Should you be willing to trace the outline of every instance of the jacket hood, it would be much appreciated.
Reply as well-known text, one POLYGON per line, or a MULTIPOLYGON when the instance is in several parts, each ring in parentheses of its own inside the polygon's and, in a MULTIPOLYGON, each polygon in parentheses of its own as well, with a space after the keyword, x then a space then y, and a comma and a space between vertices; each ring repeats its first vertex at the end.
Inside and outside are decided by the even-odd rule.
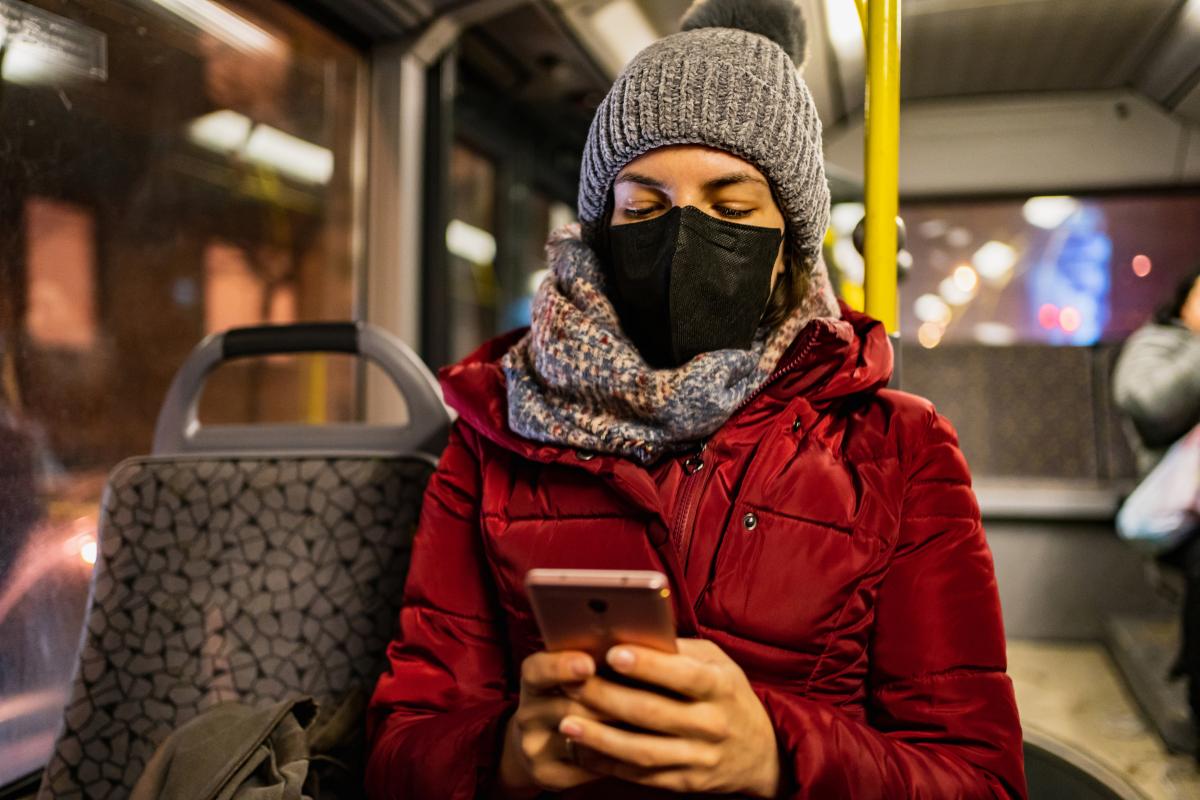
MULTIPOLYGON (((821 318, 808 323, 781 358, 776 372, 725 425, 744 425, 782 411, 799 397, 814 406, 823 406, 840 399, 885 388, 891 376, 894 362, 891 343, 880 322, 842 304, 842 319, 821 318)), ((509 430, 506 385, 500 359, 529 330, 524 327, 489 340, 457 364, 440 369, 439 376, 446 402, 458 412, 462 421, 484 437, 527 458, 543 461, 557 460, 567 449, 558 445, 536 442, 520 436, 509 430)))

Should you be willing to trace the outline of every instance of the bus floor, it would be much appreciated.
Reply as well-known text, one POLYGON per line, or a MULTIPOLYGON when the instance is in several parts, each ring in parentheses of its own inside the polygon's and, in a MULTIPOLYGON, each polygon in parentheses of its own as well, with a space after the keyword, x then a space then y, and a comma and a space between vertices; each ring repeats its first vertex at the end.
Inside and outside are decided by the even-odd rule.
POLYGON ((1088 755, 1125 778, 1152 800, 1193 800, 1200 797, 1200 770, 1192 757, 1170 754, 1141 714, 1102 642, 1071 642, 1035 640, 1010 640, 1008 648, 1009 666, 1024 727, 1049 736, 1088 755))

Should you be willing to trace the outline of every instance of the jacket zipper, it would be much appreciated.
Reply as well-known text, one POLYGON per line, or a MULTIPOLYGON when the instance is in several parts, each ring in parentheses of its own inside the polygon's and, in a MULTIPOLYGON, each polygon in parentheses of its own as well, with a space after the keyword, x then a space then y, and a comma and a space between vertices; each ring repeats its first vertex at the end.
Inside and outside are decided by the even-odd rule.
MULTIPOLYGON (((692 519, 698 499, 703 497, 704 492, 695 490, 707 481, 708 475, 701 475, 706 465, 703 457, 708 445, 707 441, 701 443, 699 451, 684 461, 684 468, 687 473, 682 489, 683 499, 676 513, 673 529, 672 540, 677 547, 686 577, 690 558, 690 549, 693 537, 692 519)), ((730 416, 730 419, 750 403, 771 384, 795 368, 810 352, 813 339, 810 337, 797 354, 784 365, 778 368, 748 397, 741 402, 730 416)), ((697 606, 708 588, 707 584, 696 597, 695 601, 697 606)))
POLYGON ((704 455, 707 448, 707 442, 702 442, 698 451, 683 461, 683 468, 686 473, 681 491, 682 497, 675 518, 672 539, 676 546, 686 574, 692 536, 692 521, 694 506, 703 493, 695 491, 704 481, 706 477, 703 473, 706 466, 704 455))
MULTIPOLYGON (((692 519, 697 499, 703 496, 703 492, 696 492, 697 488, 706 482, 707 476, 701 474, 705 468, 704 454, 708 445, 707 441, 701 443, 697 452, 683 461, 683 467, 687 473, 681 488, 682 500, 677 510, 672 528, 672 540, 682 561, 685 574, 687 570, 693 533, 692 519)), ((813 337, 809 337, 798 353, 783 366, 778 368, 749 396, 738 405, 730 416, 730 419, 750 403, 771 384, 787 373, 793 370, 808 354, 812 346, 813 337)))

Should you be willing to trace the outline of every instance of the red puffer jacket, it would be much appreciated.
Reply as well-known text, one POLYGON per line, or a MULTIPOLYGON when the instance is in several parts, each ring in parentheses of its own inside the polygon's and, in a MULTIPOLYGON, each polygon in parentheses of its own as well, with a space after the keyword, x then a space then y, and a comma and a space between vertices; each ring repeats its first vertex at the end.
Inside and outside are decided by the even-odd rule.
MULTIPOLYGON (((658 569, 671 577, 681 635, 712 639, 744 669, 773 721, 780 750, 784 796, 795 798, 1024 798, 1020 722, 1006 669, 1005 644, 992 561, 955 433, 926 400, 883 388, 891 372, 892 350, 878 322, 847 310, 845 320, 812 322, 798 337, 772 380, 710 439, 702 456, 706 466, 682 481, 670 513, 648 471, 629 460, 574 451, 521 439, 507 429, 504 378, 496 361, 516 338, 498 338, 441 375, 447 398, 462 414, 428 491, 412 560, 399 636, 389 647, 390 673, 381 678, 370 707, 367 789, 372 798, 471 798, 486 792, 497 767, 504 726, 516 704, 518 665, 541 644, 521 581, 533 567, 658 569)), ((630 785, 592 784, 567 793, 572 798, 652 796, 630 785)))

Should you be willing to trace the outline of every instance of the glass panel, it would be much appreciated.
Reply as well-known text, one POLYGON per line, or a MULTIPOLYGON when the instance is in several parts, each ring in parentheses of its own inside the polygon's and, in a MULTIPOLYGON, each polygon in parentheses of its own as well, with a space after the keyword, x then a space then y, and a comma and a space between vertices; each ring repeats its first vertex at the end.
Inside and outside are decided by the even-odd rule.
POLYGON ((449 351, 451 362, 461 359, 494 333, 496 325, 497 283, 495 272, 496 242, 494 199, 496 188, 495 165, 485 157, 459 143, 452 148, 450 163, 451 188, 450 217, 446 233, 450 277, 449 286, 450 302, 449 351))
MULTIPOLYGON (((0 393, 0 784, 40 767, 49 753, 77 645, 91 564, 95 561, 97 506, 107 471, 123 457, 149 452, 158 407, 178 365, 203 335, 235 325, 346 318, 353 316, 358 92, 366 68, 359 54, 277 0, 0 0, 0 131, 5 169, 0 189, 0 393)), ((200 416, 208 421, 345 420, 356 417, 355 372, 351 358, 282 357, 235 364, 218 371, 206 390, 200 416)))
POLYGON ((1193 266, 1200 251, 1200 194, 1136 194, 905 204, 901 212, 907 226, 912 269, 902 288, 902 335, 929 348, 943 342, 975 342, 988 345, 1030 344, 1081 345, 1120 341, 1143 324, 1193 266))
POLYGON ((574 210, 565 204, 551 199, 544 194, 535 190, 529 194, 528 203, 527 225, 519 245, 518 254, 508 300, 499 327, 499 332, 529 325, 533 295, 541 281, 547 275, 545 252, 546 240, 550 232, 574 220, 574 210))

